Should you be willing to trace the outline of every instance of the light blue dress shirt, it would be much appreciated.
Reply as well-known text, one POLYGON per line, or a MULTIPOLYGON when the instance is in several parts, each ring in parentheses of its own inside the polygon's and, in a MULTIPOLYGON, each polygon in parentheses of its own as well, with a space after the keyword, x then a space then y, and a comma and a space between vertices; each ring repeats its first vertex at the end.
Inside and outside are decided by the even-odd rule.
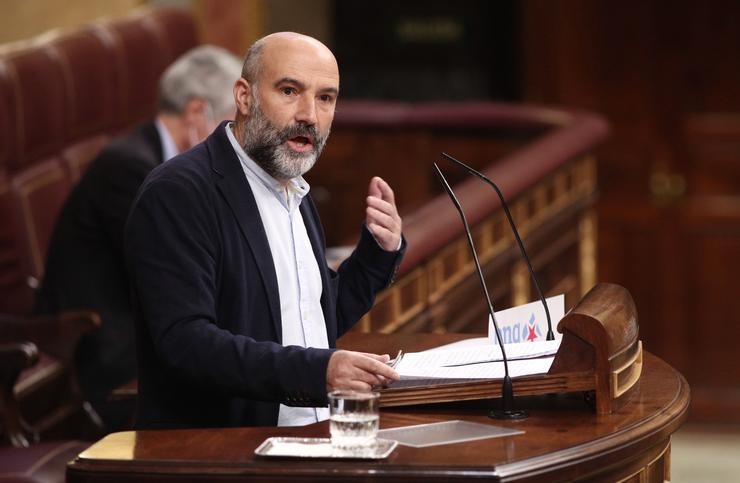
MULTIPOLYGON (((302 177, 294 178, 285 186, 269 175, 245 153, 234 136, 231 127, 233 123, 228 123, 225 127, 228 138, 236 153, 254 195, 268 240, 277 276, 282 322, 282 342, 284 346, 294 345, 304 347, 329 348, 324 316, 320 302, 322 287, 319 268, 299 208, 302 198, 309 193, 309 185, 302 177)), ((289 426, 304 425, 328 419, 329 411, 327 407, 319 408, 290 407, 281 404, 279 409, 278 426, 289 426)))

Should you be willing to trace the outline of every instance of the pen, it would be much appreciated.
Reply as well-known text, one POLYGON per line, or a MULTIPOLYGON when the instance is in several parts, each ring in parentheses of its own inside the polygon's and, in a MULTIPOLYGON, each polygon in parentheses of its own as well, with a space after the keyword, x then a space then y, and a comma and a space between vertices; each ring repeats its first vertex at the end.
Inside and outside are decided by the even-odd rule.
POLYGON ((387 363, 391 368, 395 369, 398 365, 403 357, 404 354, 403 350, 399 350, 395 358, 391 360, 387 363))

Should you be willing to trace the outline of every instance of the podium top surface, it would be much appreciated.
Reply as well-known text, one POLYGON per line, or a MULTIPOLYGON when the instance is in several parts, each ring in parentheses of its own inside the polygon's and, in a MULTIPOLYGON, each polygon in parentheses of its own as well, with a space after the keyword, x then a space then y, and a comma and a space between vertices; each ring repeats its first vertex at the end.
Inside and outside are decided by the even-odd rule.
MULTIPOLYGON (((68 482, 105 481, 115 475, 116 481, 159 481, 164 478, 180 481, 208 481, 214 478, 244 481, 342 481, 378 478, 388 481, 461 480, 478 477, 488 481, 557 481, 602 478, 615 480, 628 476, 662 458, 668 448, 670 436, 685 419, 689 402, 689 389, 684 377, 659 358, 646 352, 644 371, 637 390, 623 407, 612 415, 595 415, 579 394, 516 398, 516 405, 529 410, 530 418, 519 422, 492 420, 487 417, 488 411, 498 401, 481 401, 386 409, 381 410, 381 428, 457 419, 524 430, 522 435, 421 448, 399 446, 387 459, 379 461, 339 461, 335 460, 267 459, 255 456, 254 451, 266 438, 276 436, 329 437, 328 422, 293 428, 249 428, 136 431, 110 434, 81 454, 68 467, 68 482)), ((419 334, 397 335, 349 334, 339 344, 344 347, 392 353, 399 348, 415 351, 471 336, 419 334)))

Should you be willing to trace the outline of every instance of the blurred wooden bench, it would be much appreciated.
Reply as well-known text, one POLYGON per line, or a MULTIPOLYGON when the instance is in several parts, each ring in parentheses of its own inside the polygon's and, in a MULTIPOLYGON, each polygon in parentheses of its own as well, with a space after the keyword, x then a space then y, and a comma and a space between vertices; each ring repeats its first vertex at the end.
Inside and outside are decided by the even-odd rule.
POLYGON ((53 31, 26 41, 0 46, 0 212, 3 216, 0 225, 0 313, 29 314, 33 303, 33 290, 43 274, 44 259, 50 235, 59 210, 67 194, 87 165, 113 136, 152 116, 156 110, 159 75, 174 59, 198 43, 194 20, 188 11, 172 8, 150 9, 144 8, 125 17, 101 21, 70 30, 53 31))
POLYGON ((64 481, 65 463, 87 445, 67 438, 99 438, 99 420, 81 397, 74 369, 74 353, 81 336, 100 325, 98 315, 88 312, 72 312, 43 317, 31 316, 35 289, 43 275, 46 250, 59 210, 73 185, 110 138, 151 117, 155 113, 160 74, 174 59, 198 43, 194 19, 188 11, 174 8, 144 8, 124 17, 103 20, 72 29, 53 31, 25 41, 0 46, 0 373, 2 394, 0 418, 0 481, 64 481))

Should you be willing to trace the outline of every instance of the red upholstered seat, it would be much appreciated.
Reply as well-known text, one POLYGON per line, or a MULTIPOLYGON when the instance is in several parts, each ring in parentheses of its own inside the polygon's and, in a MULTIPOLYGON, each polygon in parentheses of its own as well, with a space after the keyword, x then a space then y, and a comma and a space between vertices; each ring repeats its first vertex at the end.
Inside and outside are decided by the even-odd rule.
POLYGON ((33 292, 27 282, 41 277, 48 243, 57 215, 71 187, 110 138, 151 117, 156 109, 159 75, 176 57, 198 44, 194 18, 188 10, 173 8, 143 8, 125 17, 103 20, 72 30, 44 34, 37 38, 0 48, 0 313, 29 315, 33 301, 33 292))
POLYGON ((0 447, 0 483, 36 483, 63 483, 65 479, 66 464, 89 446, 92 443, 77 441, 64 441, 56 442, 52 441, 37 444, 28 448, 0 447))
POLYGON ((172 62, 192 47, 199 43, 196 28, 191 14, 185 10, 173 9, 161 9, 152 11, 142 11, 141 16, 151 23, 159 37, 162 47, 165 48, 168 55, 168 64, 172 62))
POLYGON ((94 31, 107 46, 115 63, 118 90, 115 94, 117 102, 110 107, 115 113, 114 127, 122 129, 133 125, 152 115, 155 110, 158 97, 158 79, 169 63, 169 54, 166 47, 161 46, 159 33, 152 22, 139 20, 135 17, 126 17, 108 24, 99 24, 94 26, 94 31))
POLYGON ((33 292, 26 282, 27 271, 25 267, 25 249, 21 215, 17 208, 17 203, 11 189, 9 179, 0 175, 0 226, 0 295, 0 313, 9 313, 16 314, 27 313, 33 303, 33 292))
POLYGON ((46 252, 58 213, 71 188, 71 182, 67 171, 59 158, 52 158, 42 162, 38 163, 13 175, 11 179, 11 187, 19 212, 22 216, 22 224, 25 252, 25 268, 28 276, 39 280, 43 274, 46 252))
MULTIPOLYGON (((69 366, 76 344, 81 334, 99 325, 99 319, 90 313, 80 312, 58 317, 27 319, 0 317, 0 398, 0 440, 8 441, 12 446, 0 446, 0 482, 63 482, 67 463, 91 443, 73 440, 38 442, 40 431, 56 418, 41 422, 43 426, 29 425, 23 414, 26 408, 20 402, 23 393, 43 388, 45 379, 65 372, 64 366, 69 366), (53 357, 39 353, 37 345, 26 340, 36 339, 53 357), (64 344, 64 337, 68 333, 72 344, 64 344)), ((80 399, 71 399, 67 405, 69 409, 80 408, 80 399)))
POLYGON ((10 160, 14 158, 17 152, 17 146, 15 124, 17 121, 15 117, 18 111, 16 104, 16 99, 13 90, 13 84, 10 76, 11 73, 6 60, 0 58, 0 167, 0 176, 8 172, 9 168, 10 160))
POLYGON ((41 278, 47 247, 60 209, 71 188, 97 154, 113 136, 152 116, 156 108, 159 75, 176 57, 198 44, 192 13, 175 8, 145 9, 119 19, 107 19, 78 29, 44 35, 30 41, 0 48, 0 439, 26 449, 0 445, 0 482, 64 482, 66 463, 90 444, 79 440, 36 442, 38 438, 99 438, 99 421, 82 399, 73 369, 74 353, 81 336, 99 326, 99 317, 89 312, 65 313, 42 317, 29 317, 34 299, 31 281, 41 278))
POLYGON ((64 149, 62 153, 62 160, 69 173, 72 184, 78 181, 89 165, 107 144, 110 140, 110 136, 102 134, 100 135, 85 139, 64 149))
POLYGON ((62 72, 59 63, 55 62, 46 48, 36 48, 31 44, 27 47, 16 50, 5 57, 6 80, 10 85, 10 93, 5 95, 10 97, 10 129, 11 143, 16 147, 11 154, 8 165, 10 169, 18 169, 35 160, 55 154, 65 139, 65 113, 67 97, 58 93, 64 84, 62 72))
POLYGON ((88 27, 77 31, 67 32, 52 39, 45 48, 49 56, 57 62, 62 74, 63 84, 57 87, 66 93, 66 109, 65 114, 66 140, 69 142, 110 130, 115 123, 118 113, 115 107, 118 101, 116 94, 120 89, 121 80, 116 77, 115 58, 108 47, 92 28, 88 27))
POLYGON ((75 29, 49 34, 24 42, 0 48, 0 346, 0 384, 0 439, 25 448, 0 447, 0 482, 64 481, 65 464, 89 444, 77 441, 33 443, 40 438, 99 438, 100 422, 82 399, 74 370, 74 355, 81 336, 101 325, 97 315, 89 312, 55 314, 42 317, 29 317, 33 303, 33 281, 42 277, 46 252, 58 214, 73 185, 111 137, 152 116, 156 108, 159 75, 176 57, 198 44, 192 13, 174 8, 145 9, 119 19, 108 19, 75 29), (17 360, 24 364, 17 367, 10 363, 17 360))

